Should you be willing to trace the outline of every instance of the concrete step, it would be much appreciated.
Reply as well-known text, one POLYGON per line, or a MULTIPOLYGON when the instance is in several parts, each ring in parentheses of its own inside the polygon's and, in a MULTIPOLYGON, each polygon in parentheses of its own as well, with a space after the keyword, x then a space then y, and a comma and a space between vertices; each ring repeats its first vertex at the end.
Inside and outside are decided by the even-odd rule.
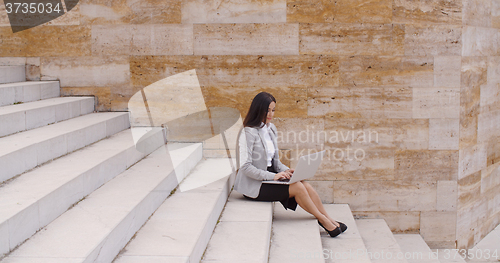
POLYGON ((234 175, 228 158, 208 158, 201 161, 178 187, 175 193, 164 202, 130 242, 115 259, 114 263, 171 262, 199 262, 203 254, 227 199, 232 185, 231 180, 234 175), (213 182, 199 186, 198 181, 213 182), (215 181, 206 179, 218 179, 222 174, 223 178, 215 181), (185 192, 181 189, 190 189, 185 192))
POLYGON ((0 138, 0 173, 0 183, 46 162, 74 151, 126 129, 130 127, 128 112, 110 112, 108 113, 94 113, 78 117, 51 125, 20 133, 0 138))
POLYGON ((39 101, 1 107, 0 110, 0 137, 8 135, 22 131, 29 130, 50 124, 90 113, 94 111, 94 97, 58 97, 39 101))
POLYGON ((251 262, 268 262, 271 233, 273 206, 273 202, 260 202, 245 199, 242 194, 233 191, 230 196, 227 202, 219 222, 216 227, 208 244, 204 255, 201 262, 206 263, 238 262, 242 263, 251 262))
POLYGON ((274 202, 274 214, 272 226, 272 234, 270 251, 269 256, 269 263, 294 262, 321 263, 325 262, 323 255, 319 226, 315 217, 305 211, 299 205, 295 211, 289 210, 285 210, 280 202, 274 202))
MULTIPOLYGON (((12 180, 0 187, 0 256, 12 250, 18 245, 31 236, 38 230, 48 224, 77 202, 111 179, 124 171, 147 154, 137 151, 132 139, 131 130, 129 129, 108 138, 28 172, 12 180)), ((164 144, 162 131, 158 130, 155 136, 151 136, 143 141, 150 146, 148 150, 150 152, 164 144)))
POLYGON ((26 81, 25 68, 24 64, 21 66, 0 66, 0 84, 16 82, 22 82, 26 81))
POLYGON ((323 247, 323 254, 325 258, 325 262, 340 262, 367 263, 371 262, 367 255, 367 251, 352 214, 351 210, 347 204, 324 204, 325 208, 329 215, 335 220, 340 221, 346 224, 349 228, 345 232, 334 238, 331 238, 325 230, 321 228, 321 236, 323 247))
POLYGON ((151 154, 93 192, 83 200, 57 218, 4 258, 4 262, 111 262, 119 252, 178 184, 178 177, 182 178, 186 175, 176 175, 174 167, 178 165, 182 165, 188 160, 193 163, 191 159, 201 159, 202 148, 200 144, 190 144, 185 147, 179 147, 179 145, 170 145, 162 146, 151 154))
MULTIPOLYGON (((473 256, 467 256, 466 261, 469 262, 500 262, 500 225, 499 225, 494 229, 487 235, 469 251, 473 256)), ((464 255, 463 251, 460 251, 461 255, 464 255)))
POLYGON ((19 82, 3 84, 0 84, 0 106, 13 105, 11 104, 23 103, 40 100, 51 98, 60 97, 60 90, 59 81, 26 81, 24 82, 19 82))
POLYGON ((418 234, 395 234, 394 237, 398 243, 401 248, 402 252, 405 253, 405 259, 410 263, 440 263, 439 259, 437 254, 433 253, 421 236, 418 234))
POLYGON ((407 263, 403 253, 386 222, 382 219, 361 219, 356 221, 358 229, 366 247, 368 256, 372 263, 407 263))

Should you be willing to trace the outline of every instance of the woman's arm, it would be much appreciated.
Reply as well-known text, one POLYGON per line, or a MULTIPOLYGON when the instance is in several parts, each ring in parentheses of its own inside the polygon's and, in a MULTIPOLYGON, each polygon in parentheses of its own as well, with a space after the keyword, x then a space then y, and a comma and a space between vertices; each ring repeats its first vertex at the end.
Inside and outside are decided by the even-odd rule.
MULTIPOLYGON (((252 164, 252 160, 254 144, 257 139, 255 135, 246 128, 244 128, 244 132, 242 132, 238 140, 239 146, 240 170, 244 175, 254 179, 262 181, 265 180, 274 180, 275 174, 268 171, 265 171, 256 167, 252 164)), ((265 156, 260 156, 260 158, 265 158, 265 156)))

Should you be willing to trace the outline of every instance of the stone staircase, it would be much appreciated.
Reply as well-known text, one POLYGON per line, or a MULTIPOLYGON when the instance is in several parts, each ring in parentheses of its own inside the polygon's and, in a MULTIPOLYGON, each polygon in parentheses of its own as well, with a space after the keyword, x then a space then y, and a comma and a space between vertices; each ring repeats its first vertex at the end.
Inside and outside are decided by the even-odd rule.
POLYGON ((337 238, 330 238, 313 217, 299 207, 295 212, 286 210, 278 203, 248 201, 241 194, 231 191, 234 180, 235 159, 221 158, 204 158, 202 143, 165 143, 165 131, 131 127, 128 112, 95 113, 93 97, 59 97, 59 82, 24 82, 24 67, 0 67, 0 207, 0 261, 5 262, 113 262, 121 263, 140 262, 348 262, 465 262, 432 258, 432 252, 419 235, 393 235, 384 220, 378 219, 355 220, 347 204, 326 204, 325 208, 335 218, 347 224, 349 229, 337 238), (147 134, 137 141, 137 134, 147 134))

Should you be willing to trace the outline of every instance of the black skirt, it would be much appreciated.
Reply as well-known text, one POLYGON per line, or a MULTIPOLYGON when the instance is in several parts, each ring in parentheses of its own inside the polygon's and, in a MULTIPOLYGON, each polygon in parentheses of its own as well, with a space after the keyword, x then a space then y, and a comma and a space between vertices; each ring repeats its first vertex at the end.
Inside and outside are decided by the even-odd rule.
MULTIPOLYGON (((294 197, 290 198, 289 195, 289 184, 270 184, 262 183, 259 194, 256 198, 252 198, 245 195, 246 198, 257 201, 278 201, 282 204, 285 209, 290 209, 296 211, 297 203, 294 197)), ((268 171, 276 173, 274 166, 270 166, 272 167, 268 167, 268 171)))

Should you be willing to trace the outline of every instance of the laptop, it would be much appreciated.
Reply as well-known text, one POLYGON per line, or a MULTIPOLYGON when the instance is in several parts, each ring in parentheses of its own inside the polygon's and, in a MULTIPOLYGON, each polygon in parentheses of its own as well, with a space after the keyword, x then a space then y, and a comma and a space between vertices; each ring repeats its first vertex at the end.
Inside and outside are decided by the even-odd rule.
POLYGON ((324 154, 326 150, 322 150, 324 151, 314 153, 300 157, 299 161, 293 174, 289 180, 277 181, 274 180, 270 181, 262 181, 262 183, 271 184, 290 184, 310 178, 314 176, 322 161, 324 154))

